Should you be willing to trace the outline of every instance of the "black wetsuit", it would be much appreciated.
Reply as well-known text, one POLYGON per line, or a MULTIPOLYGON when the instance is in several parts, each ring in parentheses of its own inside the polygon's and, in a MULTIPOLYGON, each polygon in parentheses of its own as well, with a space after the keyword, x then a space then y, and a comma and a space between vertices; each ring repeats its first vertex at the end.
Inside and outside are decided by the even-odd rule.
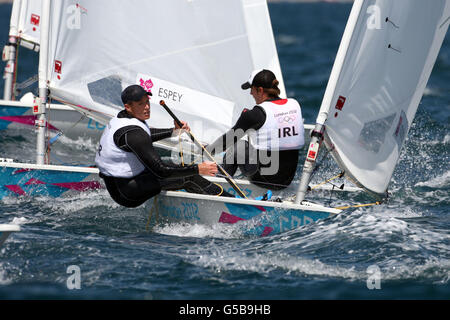
POLYGON ((262 107, 256 105, 252 110, 244 109, 236 123, 228 132, 207 147, 208 151, 215 153, 220 153, 233 146, 225 155, 223 168, 231 175, 234 175, 238 167, 249 179, 253 184, 272 190, 278 190, 286 188, 294 178, 297 168, 299 154, 299 150, 265 151, 256 150, 257 159, 250 160, 249 155, 253 154, 249 150, 251 147, 247 141, 239 140, 244 136, 246 131, 250 129, 257 130, 263 126, 266 120, 266 113, 262 107), (270 175, 265 175, 261 173, 261 168, 270 167, 271 163, 266 161, 260 161, 264 153, 264 158, 279 159, 279 168, 276 174, 270 175), (243 143, 246 151, 245 158, 245 164, 238 164, 237 158, 239 155, 233 150, 243 150, 236 144, 243 143), (250 163, 257 163, 253 165, 250 163))
MULTIPOLYGON (((137 207, 152 197, 158 194, 163 190, 174 190, 185 189, 190 192, 197 193, 230 196, 217 185, 212 183, 198 174, 198 165, 181 166, 170 163, 163 162, 159 154, 152 143, 171 136, 174 129, 162 129, 150 128, 151 137, 140 126, 130 125, 119 129, 115 132, 113 137, 115 145, 123 151, 134 153, 145 167, 145 171, 132 178, 122 178, 100 175, 104 179, 106 187, 113 200, 126 207, 137 207)), ((133 118, 124 110, 118 114, 118 118, 133 118)))

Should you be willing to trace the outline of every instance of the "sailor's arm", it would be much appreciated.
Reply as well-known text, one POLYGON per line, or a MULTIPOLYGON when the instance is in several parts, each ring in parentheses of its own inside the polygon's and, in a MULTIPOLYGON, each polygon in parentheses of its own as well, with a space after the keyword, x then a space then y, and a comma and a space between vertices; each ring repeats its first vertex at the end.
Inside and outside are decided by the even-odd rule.
POLYGON ((158 153, 152 145, 152 140, 148 134, 141 128, 137 126, 129 126, 117 131, 114 135, 114 142, 119 148, 125 151, 134 153, 145 167, 153 173, 157 178, 182 177, 194 175, 199 173, 198 165, 183 166, 184 167, 167 164, 162 161, 158 153))
POLYGON ((220 137, 206 148, 211 154, 223 152, 224 151, 235 144, 236 142, 244 136, 249 129, 257 130, 262 127, 266 120, 266 115, 264 109, 259 106, 255 106, 252 110, 244 109, 236 123, 230 130, 220 137))
POLYGON ((176 130, 181 129, 188 131, 191 130, 186 122, 181 121, 183 125, 184 126, 180 127, 175 123, 175 128, 150 128, 151 136, 151 140, 154 142, 164 139, 169 138, 173 135, 176 130))
POLYGON ((169 138, 172 136, 174 129, 175 128, 150 128, 151 136, 152 141, 155 142, 164 139, 169 138))

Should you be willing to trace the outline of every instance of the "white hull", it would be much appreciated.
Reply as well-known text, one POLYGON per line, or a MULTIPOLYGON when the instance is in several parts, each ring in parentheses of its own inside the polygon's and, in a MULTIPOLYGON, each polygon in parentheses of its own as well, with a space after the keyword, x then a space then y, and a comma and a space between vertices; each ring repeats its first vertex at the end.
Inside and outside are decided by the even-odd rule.
MULTIPOLYGON (((56 134, 61 131, 67 137, 75 140, 79 137, 90 138, 94 141, 98 141, 105 126, 89 118, 84 116, 79 112, 68 106, 57 104, 51 104, 47 111, 47 115, 50 131, 56 134)), ((15 101, 4 100, 0 100, 0 129, 15 128, 27 128, 34 129, 35 116, 33 113, 33 103, 27 103, 15 101)))
MULTIPOLYGON (((208 225, 213 225, 219 223, 232 224, 238 227, 241 233, 245 235, 264 236, 280 233, 323 219, 339 214, 342 210, 327 207, 307 202, 299 205, 289 201, 278 202, 253 200, 239 198, 221 197, 207 195, 193 194, 181 191, 168 191, 162 193, 154 199, 150 200, 144 205, 149 214, 149 223, 154 225, 160 223, 184 223, 208 225)), ((251 184, 240 181, 244 192, 250 192, 255 195, 262 195, 264 190, 251 184)), ((231 187, 222 179, 215 178, 214 181, 221 184, 225 190, 232 192, 231 187)), ((273 199, 277 198, 275 193, 273 199)))

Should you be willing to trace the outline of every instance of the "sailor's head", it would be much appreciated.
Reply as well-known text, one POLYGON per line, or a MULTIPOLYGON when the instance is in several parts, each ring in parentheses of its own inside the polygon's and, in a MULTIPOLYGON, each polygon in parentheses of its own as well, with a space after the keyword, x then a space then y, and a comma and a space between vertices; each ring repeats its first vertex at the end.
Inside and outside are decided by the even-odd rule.
POLYGON ((152 93, 145 90, 139 85, 130 85, 122 91, 121 96, 122 101, 127 112, 134 117, 140 120, 144 121, 150 118, 150 107, 149 96, 152 96, 152 93))
POLYGON ((271 71, 266 69, 259 69, 252 72, 247 82, 243 83, 240 87, 244 90, 251 89, 250 93, 254 98, 257 104, 258 104, 270 98, 278 98, 280 91, 278 87, 279 82, 276 78, 275 74, 271 71))

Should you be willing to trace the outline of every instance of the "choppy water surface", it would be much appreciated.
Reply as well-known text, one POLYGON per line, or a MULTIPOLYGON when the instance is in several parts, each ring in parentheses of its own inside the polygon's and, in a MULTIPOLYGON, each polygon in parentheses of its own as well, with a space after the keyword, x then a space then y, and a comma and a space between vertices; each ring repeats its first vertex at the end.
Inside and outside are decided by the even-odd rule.
MULTIPOLYGON (((9 198, 2 201, 0 208, 0 223, 14 222, 21 225, 22 232, 12 235, 0 250, 0 298, 7 299, 53 298, 58 299, 286 299, 447 299, 450 295, 450 219, 448 214, 450 178, 449 162, 450 68, 450 37, 447 36, 407 141, 391 185, 391 199, 388 204, 358 210, 281 234, 258 239, 245 237, 231 226, 216 225, 212 227, 176 225, 155 228, 150 232, 145 231, 148 213, 141 209, 127 210, 115 204, 104 191, 55 199, 44 198, 9 198), (81 290, 68 290, 68 267, 75 265, 81 270, 81 290)), ((306 122, 314 123, 350 8, 348 4, 270 4, 273 26, 288 94, 301 101, 306 122)), ((31 131, 9 130, 0 137, 0 149, 6 156, 33 161, 35 138, 31 131)), ((52 161, 88 163, 93 161, 94 142, 82 140, 65 140, 55 145, 52 161)), ((6 41, 10 5, 0 5, 0 37, 6 41)), ((36 59, 23 49, 22 67, 25 74, 33 75, 36 59)), ((334 171, 333 166, 325 161, 319 180, 334 171)), ((322 200, 340 202, 327 193, 316 196, 322 200)), ((347 201, 360 200, 359 196, 341 196, 347 201)))

